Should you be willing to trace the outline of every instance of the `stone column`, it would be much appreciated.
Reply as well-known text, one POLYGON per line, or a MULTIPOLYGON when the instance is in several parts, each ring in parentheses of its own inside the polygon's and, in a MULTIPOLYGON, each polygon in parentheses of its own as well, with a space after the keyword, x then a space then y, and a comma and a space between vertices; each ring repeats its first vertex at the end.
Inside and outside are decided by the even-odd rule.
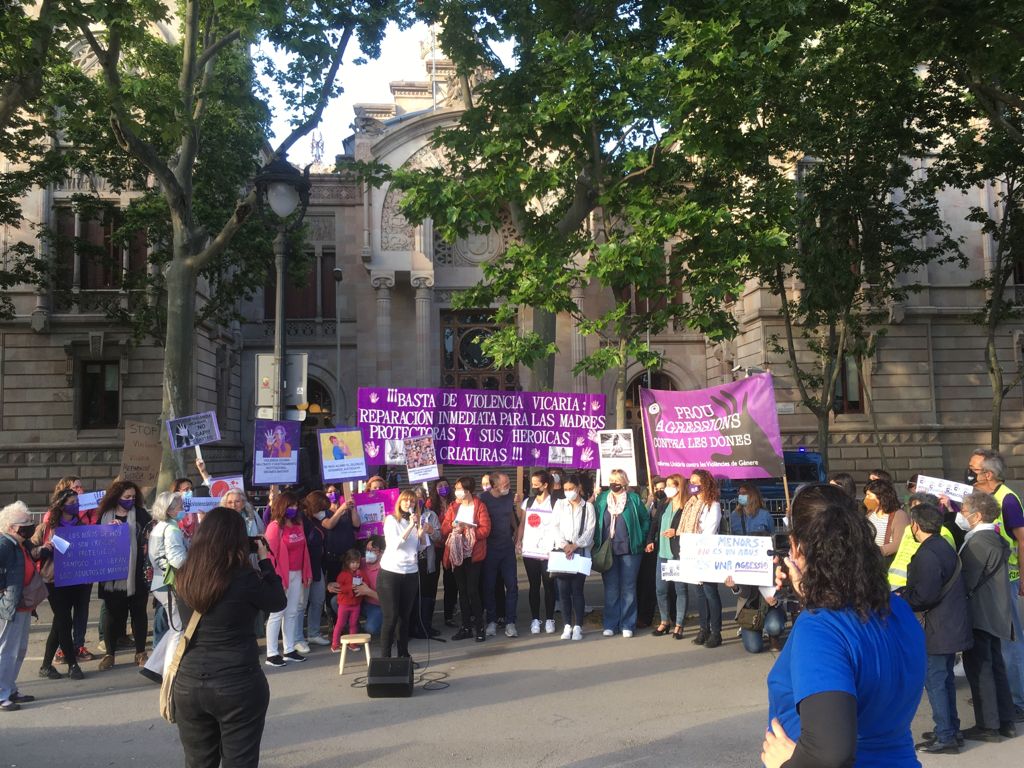
POLYGON ((375 386, 386 387, 391 385, 392 355, 391 332, 391 290, 395 284, 395 277, 394 272, 371 272, 371 285, 376 290, 377 313, 377 336, 376 345, 377 363, 376 367, 377 379, 375 386))
MULTIPOLYGON (((571 361, 574 368, 586 355, 586 341, 580 330, 580 322, 578 318, 573 318, 573 334, 571 350, 571 361)), ((573 382, 573 392, 580 393, 587 393, 587 378, 585 374, 574 375, 573 382)), ((581 307, 584 297, 584 286, 576 284, 571 288, 571 300, 577 307, 581 307)))
POLYGON ((433 275, 425 273, 412 273, 411 282, 415 290, 416 346, 417 344, 417 376, 416 383, 418 387, 429 387, 437 385, 431 378, 432 364, 432 354, 436 349, 436 345, 431 333, 432 290, 434 283, 433 275))

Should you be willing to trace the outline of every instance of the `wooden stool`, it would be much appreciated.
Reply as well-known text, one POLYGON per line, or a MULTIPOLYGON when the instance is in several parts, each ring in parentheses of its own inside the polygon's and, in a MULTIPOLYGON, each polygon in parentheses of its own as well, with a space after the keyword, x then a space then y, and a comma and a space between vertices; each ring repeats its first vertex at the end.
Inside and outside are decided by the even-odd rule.
POLYGON ((339 675, 344 674, 344 669, 347 651, 350 644, 362 644, 364 654, 366 658, 367 669, 369 669, 370 655, 370 646, 371 634, 359 633, 361 634, 354 634, 344 635, 339 638, 340 651, 339 668, 339 675))

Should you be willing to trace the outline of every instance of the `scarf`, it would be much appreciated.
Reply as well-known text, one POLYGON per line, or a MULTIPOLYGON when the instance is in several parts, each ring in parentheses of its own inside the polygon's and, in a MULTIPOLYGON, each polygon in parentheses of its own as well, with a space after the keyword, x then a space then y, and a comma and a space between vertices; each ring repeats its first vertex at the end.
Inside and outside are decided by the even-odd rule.
POLYGON ((607 508, 610 514, 610 531, 609 538, 614 538, 616 526, 616 518, 624 512, 627 497, 627 493, 623 492, 619 494, 613 492, 609 492, 607 502, 607 508))
POLYGON ((681 533, 697 533, 700 520, 700 515, 704 507, 701 497, 698 495, 694 495, 687 500, 684 506, 679 529, 681 533))
POLYGON ((455 531, 449 536, 446 545, 449 562, 453 569, 461 565, 467 558, 471 558, 476 539, 475 529, 468 527, 463 535, 455 531))
MULTIPOLYGON (((136 514, 134 506, 128 513, 126 525, 130 528, 130 555, 127 579, 103 582, 103 587, 109 591, 124 591, 130 597, 135 595, 136 587, 135 581, 138 551, 136 514)), ((102 515, 100 523, 104 525, 113 524, 116 508, 113 508, 102 515)))

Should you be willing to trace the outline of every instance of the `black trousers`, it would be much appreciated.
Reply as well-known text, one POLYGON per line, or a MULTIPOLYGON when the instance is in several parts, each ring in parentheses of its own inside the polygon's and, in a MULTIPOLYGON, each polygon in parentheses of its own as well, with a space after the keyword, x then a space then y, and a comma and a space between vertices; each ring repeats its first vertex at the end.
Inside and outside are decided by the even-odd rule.
POLYGON ((391 658, 397 628, 397 649, 399 657, 409 657, 408 645, 410 629, 410 621, 414 606, 418 604, 419 573, 401 574, 381 569, 378 575, 377 590, 382 612, 382 626, 380 635, 381 657, 391 658))
MULTIPOLYGON (((651 626, 657 602, 656 597, 656 583, 657 551, 645 552, 642 557, 637 580, 636 590, 637 612, 637 627, 651 626)), ((669 617, 662 617, 662 621, 669 621, 669 617)))
POLYGON ((76 647, 73 641, 73 623, 72 612, 79 603, 81 592, 91 590, 91 585, 80 585, 56 587, 51 583, 47 583, 48 598, 53 614, 53 618, 50 631, 46 641, 42 666, 46 667, 52 664, 58 645, 63 652, 67 665, 77 664, 76 647))
MULTIPOLYGON (((480 631, 484 626, 484 619, 480 588, 481 584, 482 562, 476 562, 466 559, 463 563, 455 568, 452 572, 457 585, 462 622, 462 626, 480 631)), ((445 597, 447 598, 447 588, 445 597)))
POLYGON ((269 685, 261 669, 257 668, 252 671, 236 675, 199 679, 178 673, 174 682, 174 695, 177 728, 184 751, 186 768, 255 768, 259 765, 260 748, 270 696, 269 685))
POLYGON ((434 573, 428 573, 425 560, 421 559, 419 563, 420 597, 417 615, 414 607, 414 620, 411 630, 414 635, 418 633, 428 633, 433 627, 433 616, 436 605, 436 594, 442 566, 440 553, 436 558, 434 573))
POLYGON ((1014 707, 1002 653, 1000 639, 982 630, 973 629, 974 643, 972 648, 963 652, 964 669, 972 692, 976 724, 981 728, 996 729, 1004 725, 1012 725, 1014 721, 1014 707))
MULTIPOLYGON (((443 582, 444 593, 443 597, 444 617, 446 621, 453 619, 456 605, 460 603, 459 598, 460 596, 458 583, 452 570, 442 568, 443 572, 443 582)), ((468 621, 468 617, 463 616, 463 625, 468 621)))
POLYGON ((529 584, 529 602, 532 620, 540 620, 540 593, 542 584, 544 589, 544 620, 554 620, 555 592, 553 580, 547 569, 547 561, 524 557, 523 561, 529 584))
POLYGON ((104 642, 106 643, 107 655, 115 655, 117 644, 124 632, 126 619, 130 616, 136 654, 145 652, 148 629, 148 590, 143 589, 130 598, 125 592, 108 593, 103 599, 106 609, 104 624, 104 642))

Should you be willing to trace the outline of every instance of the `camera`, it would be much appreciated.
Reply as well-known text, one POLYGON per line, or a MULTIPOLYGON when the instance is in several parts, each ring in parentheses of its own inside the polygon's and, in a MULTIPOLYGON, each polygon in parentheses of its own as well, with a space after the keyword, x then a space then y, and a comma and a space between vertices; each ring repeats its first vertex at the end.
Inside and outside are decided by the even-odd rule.
POLYGON ((253 537, 248 537, 249 539, 250 552, 253 554, 258 554, 258 542, 262 542, 264 546, 269 550, 269 546, 266 540, 263 536, 257 536, 253 537))

